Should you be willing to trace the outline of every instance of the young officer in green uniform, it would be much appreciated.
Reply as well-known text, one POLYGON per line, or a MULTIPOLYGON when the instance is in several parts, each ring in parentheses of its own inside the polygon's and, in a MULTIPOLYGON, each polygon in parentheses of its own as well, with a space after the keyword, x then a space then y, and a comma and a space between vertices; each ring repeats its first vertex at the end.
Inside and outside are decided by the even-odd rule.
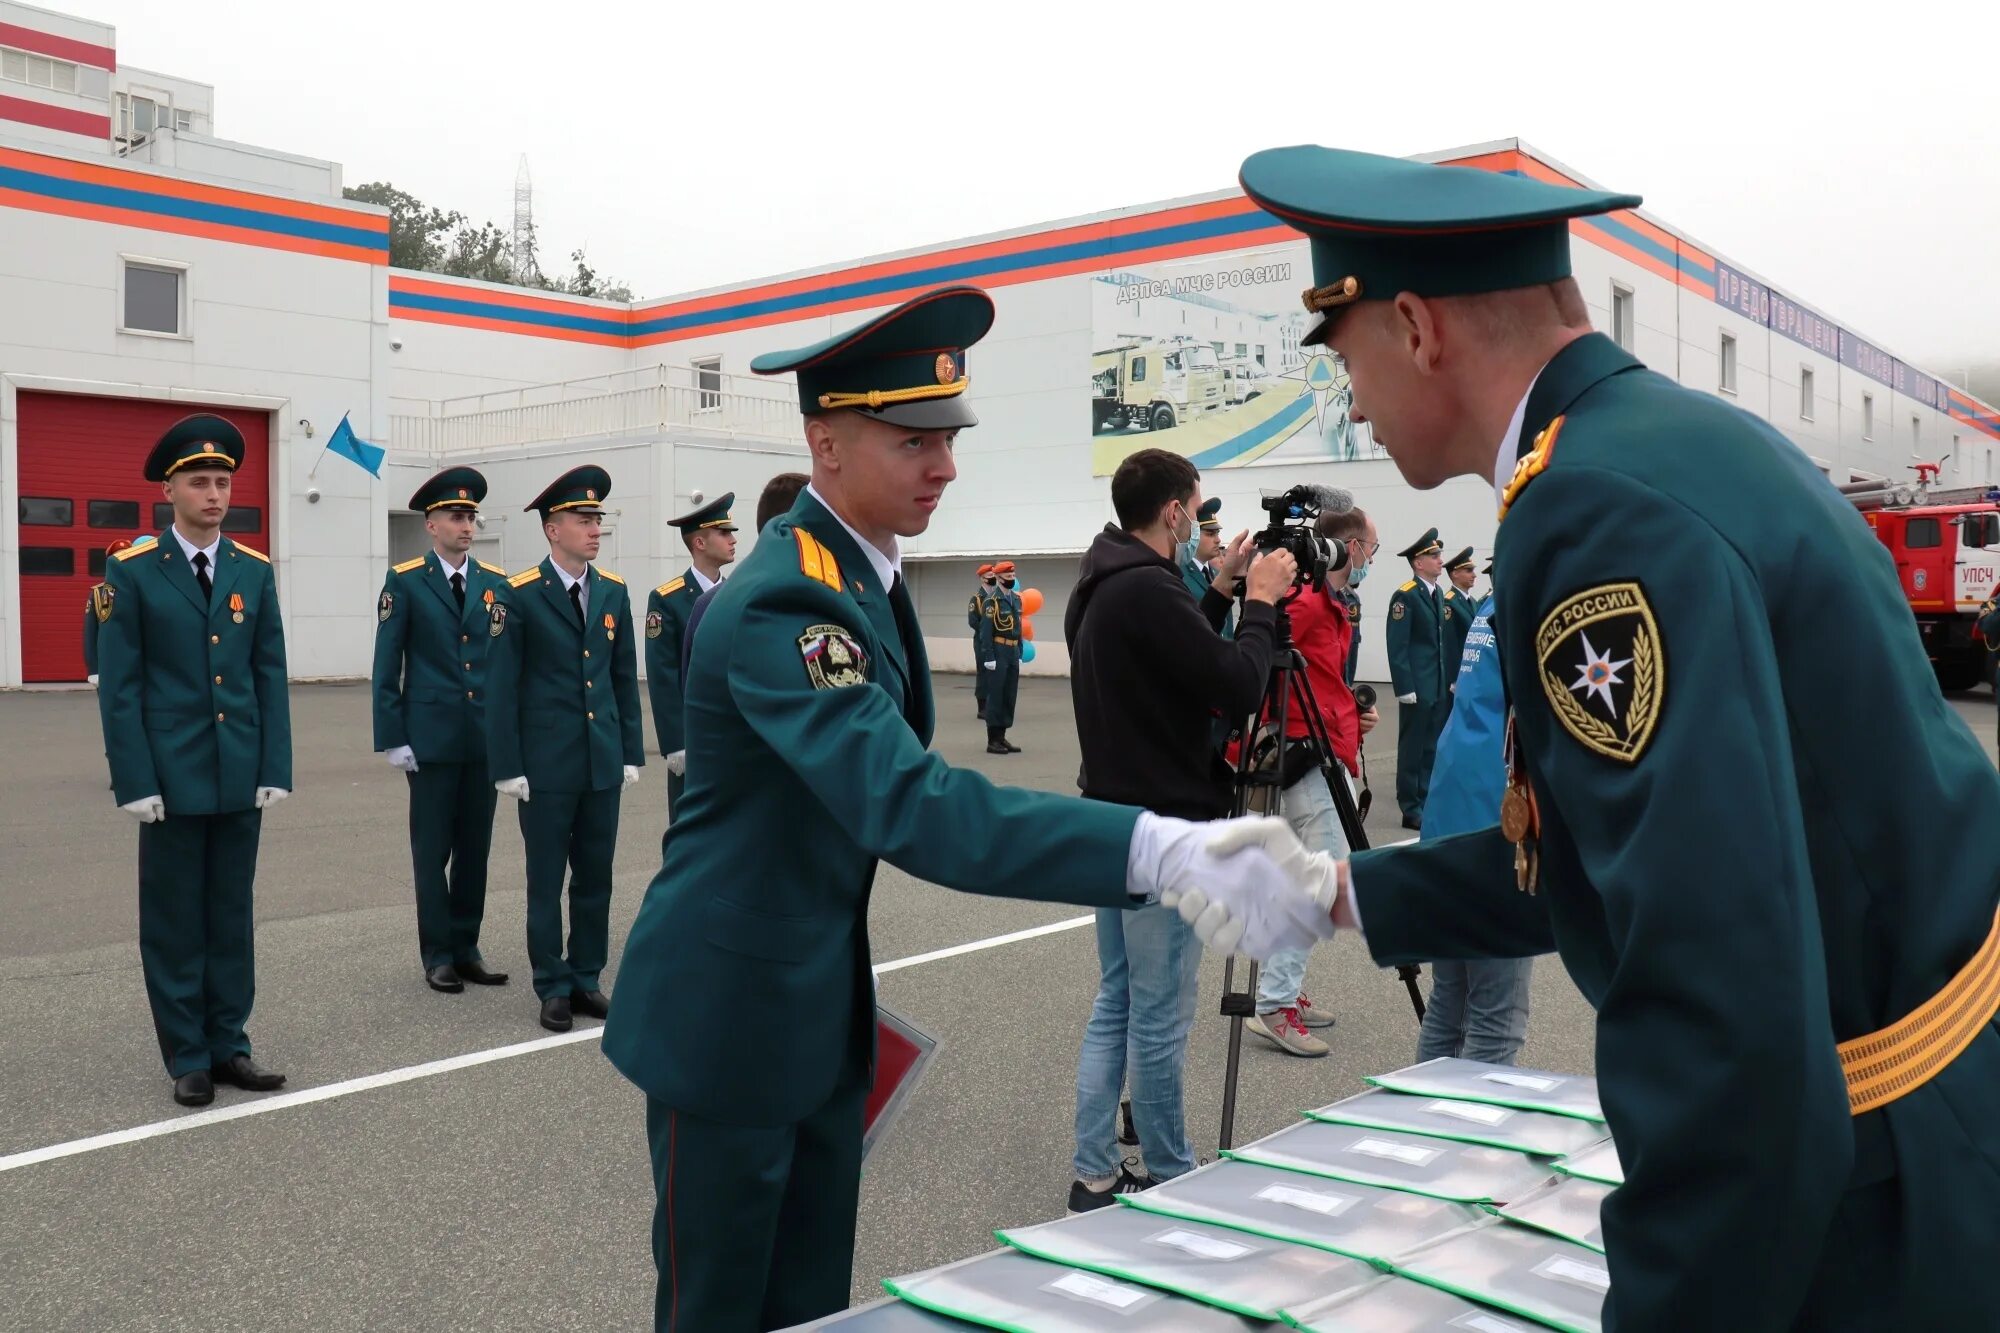
POLYGON ((972 629, 974 640, 975 691, 976 715, 983 722, 986 714, 986 703, 990 686, 990 674, 987 663, 991 656, 991 622, 986 612, 985 600, 996 587, 993 565, 987 564, 977 568, 978 583, 968 605, 968 626, 972 629))
POLYGON ((1241 171, 1251 198, 1310 237, 1320 325, 1305 338, 1344 357, 1355 403, 1408 482, 1426 490, 1458 474, 1497 479, 1496 634, 1511 713, 1511 776, 1499 827, 1356 856, 1336 919, 1361 926, 1377 963, 1520 957, 1555 949, 1597 1014, 1595 1075, 1628 1178, 1602 1206, 1611 1280, 1603 1322, 1622 1333, 1691 1329, 1887 1330, 1991 1327, 2000 1232, 2000 868, 1990 850, 2000 819, 2000 775, 1940 695, 1885 548, 1793 443, 1761 419, 1650 370, 1598 333, 1571 273, 1568 219, 1636 206, 1639 199, 1477 171, 1302 146, 1256 154, 1241 171), (1863 731, 1821 722, 1868 702, 1863 731))
POLYGON ((1399 587, 1390 599, 1386 625, 1385 644, 1399 709, 1397 796, 1404 828, 1419 829, 1437 741, 1449 712, 1449 680, 1445 668, 1444 592, 1438 587, 1442 549, 1437 530, 1433 528, 1398 554, 1409 561, 1416 576, 1399 587))
POLYGON ((488 769, 500 793, 517 799, 526 859, 528 948, 542 1027, 569 1031, 573 1012, 604 1018, 610 1004, 599 983, 608 952, 608 914, 622 789, 637 781, 644 756, 633 627, 624 580, 594 565, 610 478, 602 468, 586 465, 567 471, 525 507, 540 514, 551 554, 538 565, 507 580, 488 609, 487 732, 488 769), (567 953, 562 939, 564 869, 569 873, 569 932, 567 953))
POLYGON ((420 957, 428 985, 439 992, 462 993, 465 984, 504 985, 507 975, 485 969, 479 948, 496 793, 487 771, 484 721, 489 608, 505 585, 505 570, 471 558, 479 504, 488 490, 484 476, 470 467, 452 467, 427 480, 410 499, 409 508, 424 514, 432 552, 392 567, 379 596, 372 681, 374 745, 407 780, 420 957))
POLYGON ((668 522, 679 531, 693 561, 686 572, 649 593, 646 618, 647 687, 660 748, 666 764, 668 812, 671 820, 684 787, 683 705, 684 695, 682 676, 683 640, 694 605, 702 595, 721 582, 721 569, 735 560, 737 529, 729 514, 734 498, 733 491, 668 522))
POLYGON ((289 794, 292 785, 289 707, 284 637, 272 568, 266 555, 221 536, 233 475, 246 449, 238 428, 218 416, 198 413, 170 426, 150 452, 143 472, 174 508, 174 521, 156 542, 121 551, 110 561, 99 613, 99 706, 116 803, 139 821, 140 950, 155 1031, 179 1104, 207 1105, 217 1081, 256 1091, 274 1090, 286 1078, 255 1063, 245 1028, 254 998, 252 894, 263 811, 289 794))
POLYGON ((965 400, 966 350, 990 328, 993 304, 981 290, 938 289, 819 345, 754 361, 758 373, 795 372, 813 463, 811 485, 707 606, 687 678, 688 791, 621 961, 620 998, 602 1045, 618 1069, 644 1090, 658 1199, 653 1240, 660 1277, 654 1327, 672 1333, 732 1333, 788 1327, 844 1308, 850 1288, 864 1108, 874 1055, 874 1000, 866 915, 877 858, 954 889, 1095 906, 1173 903, 1208 946, 1263 957, 1330 932, 1329 908, 1276 872, 1273 856, 1304 855, 1282 820, 1195 825, 1113 805, 997 786, 932 754, 933 698, 918 618, 901 576, 897 539, 922 533, 953 475, 952 441, 975 418, 965 400), (792 1018, 783 1060, 745 1059, 735 1015, 745 993, 792 1018))
POLYGON ((1451 692, 1471 623, 1477 613, 1478 603, 1470 593, 1477 576, 1473 558, 1473 548, 1467 547, 1444 564, 1444 571, 1450 585, 1441 588, 1443 610, 1442 633, 1445 665, 1448 678, 1446 713, 1448 717, 1451 692))
POLYGON ((989 678, 985 715, 988 736, 987 753, 1003 755, 1021 753, 1022 749, 1008 740, 1006 733, 1013 724, 1018 694, 1023 644, 1021 622, 1023 611, 1014 562, 1002 561, 994 565, 995 585, 984 601, 984 613, 990 626, 986 661, 989 678))

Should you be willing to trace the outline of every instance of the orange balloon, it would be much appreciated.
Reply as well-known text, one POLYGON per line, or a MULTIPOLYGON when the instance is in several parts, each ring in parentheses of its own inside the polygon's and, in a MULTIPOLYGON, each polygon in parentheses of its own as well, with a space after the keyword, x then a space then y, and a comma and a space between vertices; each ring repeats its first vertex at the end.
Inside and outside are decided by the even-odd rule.
POLYGON ((1021 621, 1022 636, 1024 640, 1031 641, 1035 638, 1034 628, 1032 619, 1024 615, 1021 621))
POLYGON ((1032 614, 1041 610, 1044 604, 1043 594, 1037 589, 1029 588, 1021 593, 1024 614, 1032 614))

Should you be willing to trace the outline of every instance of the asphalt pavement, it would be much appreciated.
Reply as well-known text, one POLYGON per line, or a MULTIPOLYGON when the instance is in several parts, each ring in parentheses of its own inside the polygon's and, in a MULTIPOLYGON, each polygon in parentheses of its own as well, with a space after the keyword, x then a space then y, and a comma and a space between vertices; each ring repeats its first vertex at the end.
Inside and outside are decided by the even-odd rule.
MULTIPOLYGON (((587 1020, 568 1043, 546 1041, 526 972, 521 844, 512 805, 499 803, 483 948, 515 983, 448 997, 427 990, 416 955, 403 780, 370 751, 368 693, 361 685, 293 689, 296 794, 266 816, 256 893, 258 1003, 249 1029, 259 1060, 292 1076, 278 1109, 237 1118, 209 1114, 181 1133, 155 1130, 201 1114, 176 1108, 150 1032, 136 945, 136 829, 110 802, 93 697, 85 691, 0 692, 0 995, 11 1018, 0 1035, 0 1327, 57 1331, 429 1328, 596 1330, 647 1328, 651 1309, 650 1182, 641 1097, 603 1060, 587 1020), (109 1142, 22 1165, 20 1155, 105 1135, 109 1142)), ((881 976, 881 997, 941 1038, 941 1054, 864 1177, 854 1297, 872 1300, 881 1280, 991 1248, 993 1229, 1058 1217, 1071 1176, 1074 1057, 1096 984, 1093 932, 1084 926, 894 969, 881 976)), ((1338 1015, 1329 1058, 1299 1061, 1245 1037, 1236 1139, 1257 1138, 1413 1059, 1416 1026, 1404 988, 1345 937, 1315 953, 1306 983, 1316 1005, 1338 1015)), ((1017 756, 986 756, 967 677, 938 676, 939 753, 1005 782, 1073 792, 1077 755, 1065 681, 1028 680, 1022 689, 1017 756)), ((869 924, 880 964, 1083 916, 1081 910, 954 894, 883 867, 869 924)), ((612 907, 612 994, 626 930, 660 858, 665 774, 656 757, 624 799, 612 907)), ((1590 1012, 1553 959, 1537 964, 1525 1064, 1575 1072, 1592 1070, 1590 1012)), ((1187 1116, 1198 1154, 1215 1152, 1228 1024, 1215 1015, 1222 963, 1208 960, 1189 1061, 1187 1116)), ((745 993, 730 1020, 743 1060, 785 1061, 792 1017, 745 993)), ((1393 718, 1370 739, 1374 842, 1395 840, 1393 718)), ((1995 729, 1991 694, 1953 698, 1990 753, 1995 729)), ((222 1087, 213 1112, 272 1100, 222 1087)))

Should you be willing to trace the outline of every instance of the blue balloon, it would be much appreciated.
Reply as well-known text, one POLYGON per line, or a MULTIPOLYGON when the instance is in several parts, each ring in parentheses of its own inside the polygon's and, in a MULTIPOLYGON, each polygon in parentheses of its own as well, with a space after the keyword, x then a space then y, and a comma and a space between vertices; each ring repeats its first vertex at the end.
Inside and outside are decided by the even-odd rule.
POLYGON ((1022 644, 1022 661, 1025 663, 1031 662, 1035 659, 1036 653, 1036 645, 1031 641, 1022 644))

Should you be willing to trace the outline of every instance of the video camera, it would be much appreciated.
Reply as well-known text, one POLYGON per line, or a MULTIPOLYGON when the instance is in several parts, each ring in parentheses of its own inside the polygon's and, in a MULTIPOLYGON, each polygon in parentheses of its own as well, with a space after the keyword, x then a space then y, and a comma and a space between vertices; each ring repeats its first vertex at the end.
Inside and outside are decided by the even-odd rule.
POLYGON ((1264 492, 1259 503, 1271 517, 1268 526, 1255 535, 1254 546, 1263 553, 1282 549, 1291 553, 1298 567, 1294 588, 1321 587, 1328 572, 1343 568, 1348 562, 1347 544, 1320 537, 1314 525, 1323 512, 1343 513, 1353 508, 1353 498, 1348 492, 1311 484, 1303 484, 1277 495, 1264 492))

